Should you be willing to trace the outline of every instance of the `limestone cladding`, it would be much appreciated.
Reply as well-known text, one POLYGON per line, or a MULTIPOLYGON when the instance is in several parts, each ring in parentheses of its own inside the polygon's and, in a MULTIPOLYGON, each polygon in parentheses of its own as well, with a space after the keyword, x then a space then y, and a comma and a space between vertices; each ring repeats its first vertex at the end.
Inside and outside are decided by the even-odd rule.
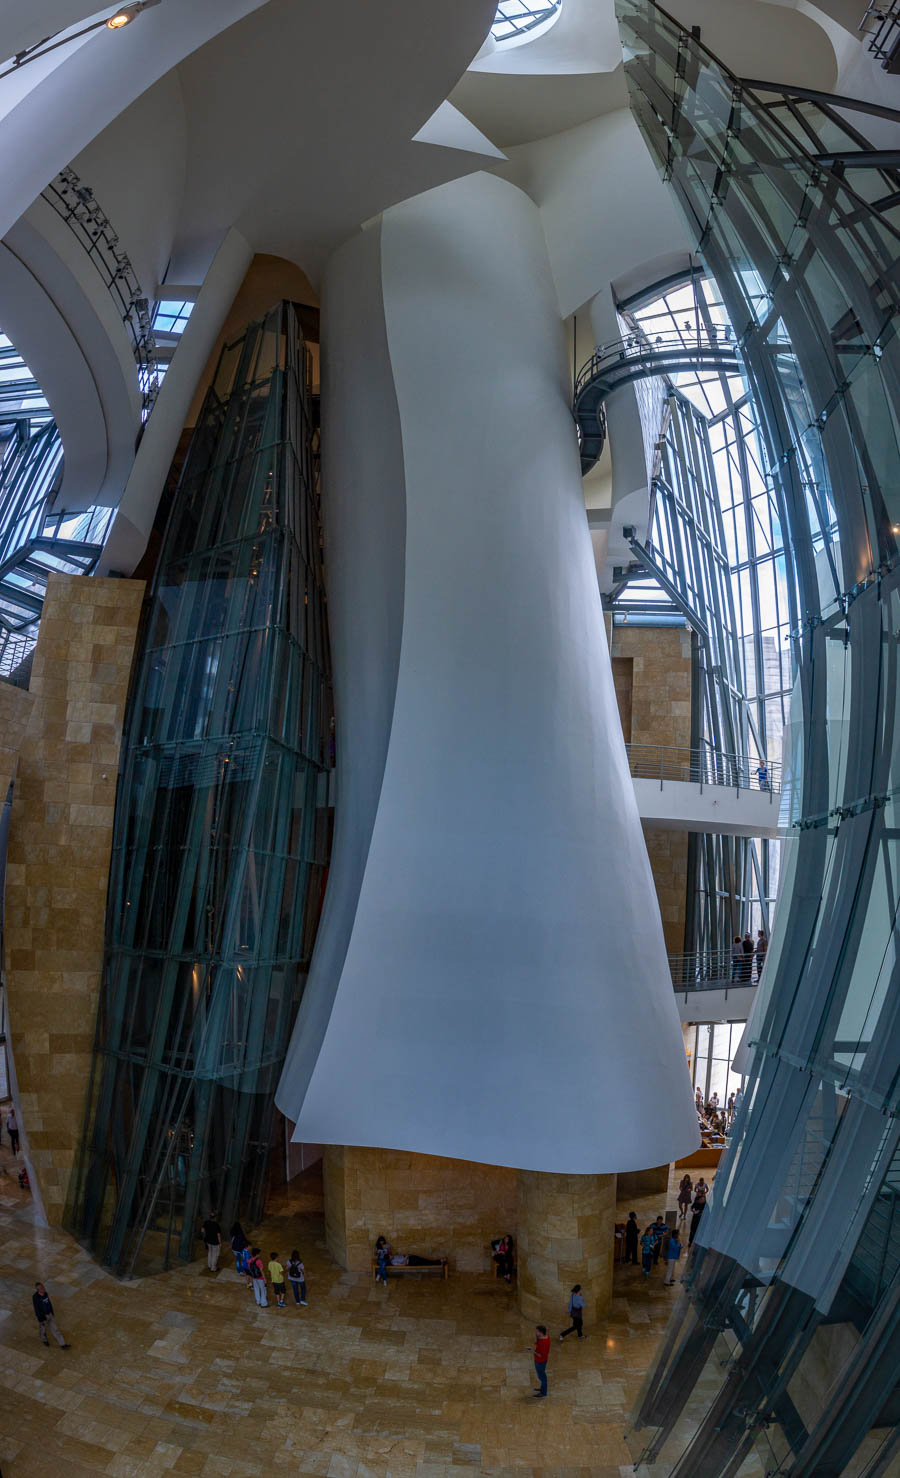
POLYGON ((324 1155, 326 1238, 330 1254, 347 1269, 368 1272, 376 1237, 383 1234, 396 1250, 428 1256, 449 1256, 453 1269, 476 1273, 490 1268, 490 1240, 516 1229, 516 1170, 441 1157, 374 1148, 326 1147, 324 1155))
MULTIPOLYGON (((56 574, 50 576, 30 683, 31 713, 20 749, 11 820, 5 896, 6 977, 11 1040, 25 1142, 37 1192, 50 1224, 61 1222, 83 1124, 104 945, 106 903, 121 732, 144 589, 143 582, 56 574)), ((8 723, 7 698, 0 700, 0 725, 8 723)), ((0 742, 7 743, 14 729, 4 727, 0 742)))
POLYGON ((585 1324, 592 1324, 609 1313, 612 1290, 617 1177, 613 1175, 582 1176, 521 1171, 517 1173, 518 1292, 520 1312, 527 1320, 558 1328, 565 1316, 572 1287, 580 1282, 585 1299, 585 1324))
MULTIPOLYGON (((691 740, 691 636, 687 628, 614 626, 611 631, 610 648, 616 682, 617 699, 626 742, 643 746, 659 746, 689 749, 691 740)), ((643 828, 656 888, 668 954, 682 953, 684 945, 688 844, 687 833, 669 829, 643 828)))

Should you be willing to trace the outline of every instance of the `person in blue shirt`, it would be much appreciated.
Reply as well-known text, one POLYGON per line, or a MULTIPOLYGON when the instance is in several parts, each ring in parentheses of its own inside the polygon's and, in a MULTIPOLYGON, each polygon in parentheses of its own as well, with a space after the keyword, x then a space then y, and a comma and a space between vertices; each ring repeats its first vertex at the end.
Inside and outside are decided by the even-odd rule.
POLYGON ((569 1316, 572 1321, 570 1327, 559 1335, 560 1343, 569 1333, 576 1332, 578 1339, 584 1338, 583 1329, 583 1312, 585 1303, 580 1284, 575 1284, 571 1291, 568 1307, 569 1316))
POLYGON ((679 1239, 677 1230, 673 1230, 670 1235, 665 1252, 666 1264, 666 1272, 664 1280, 664 1285, 671 1285, 674 1281, 677 1269, 677 1264, 682 1252, 682 1245, 679 1239))
POLYGON ((656 1239, 651 1228, 648 1228, 641 1238, 642 1268, 644 1277, 649 1277, 653 1263, 653 1256, 656 1243, 656 1239))

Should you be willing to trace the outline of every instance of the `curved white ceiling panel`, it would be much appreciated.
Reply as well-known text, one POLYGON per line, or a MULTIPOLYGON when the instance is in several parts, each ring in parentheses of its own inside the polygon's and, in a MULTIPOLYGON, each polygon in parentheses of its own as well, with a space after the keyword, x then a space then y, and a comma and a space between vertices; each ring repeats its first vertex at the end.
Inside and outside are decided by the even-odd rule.
POLYGON ((0 157, 4 162, 4 187, 0 204, 0 237, 9 229, 51 179, 136 98, 186 56, 238 20, 265 5, 268 0, 161 0, 160 4, 142 13, 134 23, 114 33, 103 27, 79 45, 78 49, 44 77, 39 62, 0 83, 0 116, 4 113, 4 86, 20 90, 29 73, 37 79, 0 120, 0 157))
POLYGON ((394 203, 496 160, 497 153, 485 139, 483 159, 476 138, 467 137, 463 148, 418 141, 414 138, 440 107, 481 46, 494 14, 494 0, 394 0, 387 6, 367 0, 342 0, 341 4, 300 5, 294 0, 271 0, 265 9, 193 54, 180 68, 188 125, 189 149, 182 234, 183 256, 177 254, 173 272, 183 276, 196 270, 189 254, 195 241, 220 240, 226 226, 236 225, 255 249, 295 260, 314 279, 331 251, 363 223, 394 203))

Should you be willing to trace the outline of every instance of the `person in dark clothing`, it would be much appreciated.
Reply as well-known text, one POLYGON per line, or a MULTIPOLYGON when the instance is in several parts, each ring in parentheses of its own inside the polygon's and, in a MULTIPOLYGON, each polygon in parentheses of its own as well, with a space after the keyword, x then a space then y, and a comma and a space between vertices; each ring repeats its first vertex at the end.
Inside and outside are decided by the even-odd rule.
POLYGON ((45 1346, 49 1344, 47 1333, 48 1329, 52 1332, 61 1348, 69 1350, 70 1346, 56 1324, 52 1303, 45 1287, 41 1282, 36 1282, 32 1299, 34 1312, 39 1325, 41 1341, 45 1346))
POLYGON ((751 935, 749 929, 745 934, 742 941, 742 947, 743 955, 741 975, 742 980, 750 981, 752 977, 752 971, 754 951, 754 943, 751 935))
POLYGON ((10 1139, 10 1143, 13 1155, 17 1158, 19 1145, 19 1132, 15 1110, 11 1109, 7 1117, 6 1124, 7 1129, 10 1139))
POLYGON ((668 1228, 666 1223, 664 1217, 660 1215, 656 1219, 650 1229, 655 1241, 653 1256, 653 1262, 654 1266, 658 1263, 663 1246, 668 1234, 668 1228))
POLYGON ((692 1245, 703 1213, 707 1204, 705 1192, 699 1191, 692 1204, 692 1216, 689 1234, 688 1245, 692 1245))
POLYGON ((243 1263, 243 1254, 249 1243, 239 1222, 235 1222, 232 1227, 230 1236, 232 1252, 235 1257, 237 1274, 243 1274, 244 1270, 243 1263))
POLYGON ((625 1227, 625 1261, 638 1266, 638 1250, 639 1230, 636 1213, 631 1211, 625 1227))
POLYGON ((203 1224, 202 1235, 207 1250, 208 1268, 211 1273, 216 1273, 222 1243, 221 1228, 217 1220, 218 1212, 214 1209, 203 1224))

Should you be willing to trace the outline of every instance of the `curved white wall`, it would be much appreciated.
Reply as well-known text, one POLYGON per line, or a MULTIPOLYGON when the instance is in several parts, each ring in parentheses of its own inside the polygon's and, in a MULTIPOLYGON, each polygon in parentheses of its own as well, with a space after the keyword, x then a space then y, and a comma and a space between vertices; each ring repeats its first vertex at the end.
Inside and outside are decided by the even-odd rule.
MULTIPOLYGON (((324 461, 328 565, 371 566, 366 585, 330 581, 329 602, 339 680, 338 775, 350 778, 386 730, 376 709, 390 675, 391 643, 383 641, 374 678, 367 635, 372 579, 397 613, 402 580, 402 636, 385 763, 373 825, 361 807, 343 819, 334 871, 350 848, 362 873, 356 903, 348 890, 323 918, 309 982, 277 1099, 300 1140, 384 1146, 541 1170, 591 1174, 657 1165, 695 1147, 697 1128, 655 895, 621 737, 583 501, 560 320, 538 211, 519 189, 483 173, 429 192, 387 212, 380 226, 381 292, 398 418, 370 413, 384 398, 385 363, 335 378, 326 410, 332 454, 343 437, 349 452, 324 461), (395 511, 389 537, 367 546, 366 522, 394 507, 399 479, 390 469, 399 442, 405 488, 405 547, 395 511)), ((349 249, 332 264, 328 296, 342 311, 328 326, 327 354, 365 365, 356 327, 378 313, 377 287, 349 249)))

